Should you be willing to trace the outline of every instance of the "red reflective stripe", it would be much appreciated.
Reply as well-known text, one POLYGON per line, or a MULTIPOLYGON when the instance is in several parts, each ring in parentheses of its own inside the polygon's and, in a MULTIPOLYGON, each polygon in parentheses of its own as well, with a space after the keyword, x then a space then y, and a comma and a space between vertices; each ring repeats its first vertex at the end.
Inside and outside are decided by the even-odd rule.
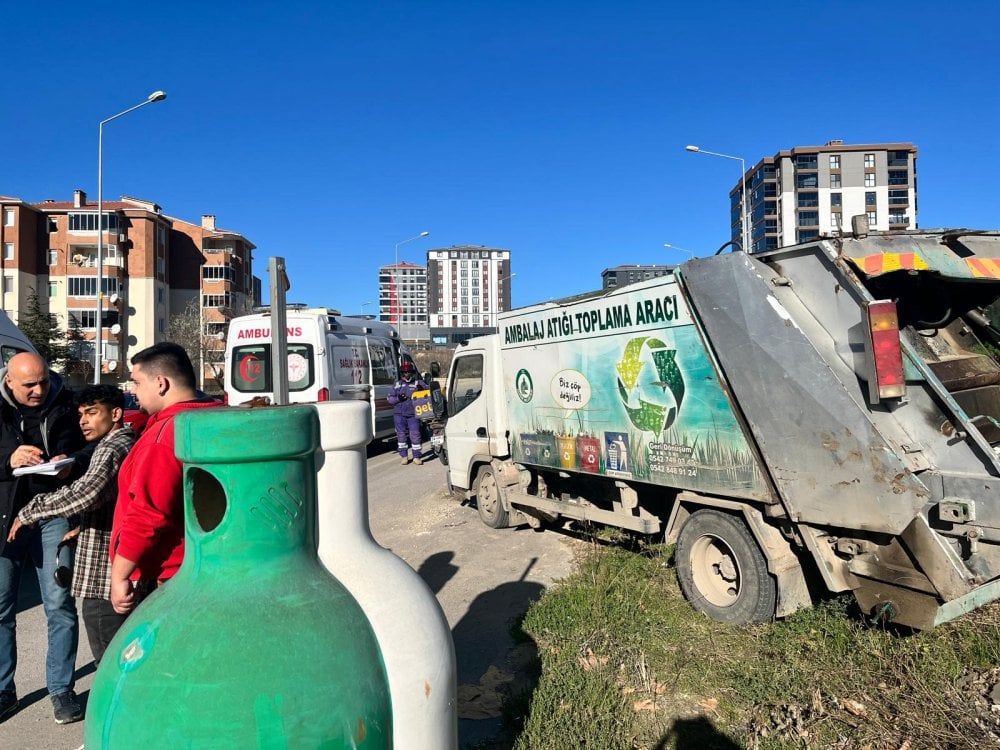
POLYGON ((330 400, 330 394, 329 389, 325 388, 319 388, 317 401, 321 402, 325 402, 330 400))

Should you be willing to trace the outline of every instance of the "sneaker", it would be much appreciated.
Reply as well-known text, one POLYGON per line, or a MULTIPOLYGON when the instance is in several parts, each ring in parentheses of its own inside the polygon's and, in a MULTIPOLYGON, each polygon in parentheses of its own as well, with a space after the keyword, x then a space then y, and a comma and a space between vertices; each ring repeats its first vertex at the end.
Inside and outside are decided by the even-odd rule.
POLYGON ((79 703, 76 694, 71 690, 66 692, 51 696, 51 698, 54 708, 54 715, 56 724, 65 724, 79 721, 83 718, 84 714, 83 710, 79 703))
POLYGON ((419 457, 413 459, 413 463, 416 465, 421 465, 423 464, 423 460, 419 457))
POLYGON ((0 694, 0 722, 4 721, 16 712, 19 707, 19 702, 15 692, 11 691, 2 691, 0 694))
POLYGON ((401 462, 402 465, 406 465, 410 463, 410 459, 407 457, 402 457, 401 462))

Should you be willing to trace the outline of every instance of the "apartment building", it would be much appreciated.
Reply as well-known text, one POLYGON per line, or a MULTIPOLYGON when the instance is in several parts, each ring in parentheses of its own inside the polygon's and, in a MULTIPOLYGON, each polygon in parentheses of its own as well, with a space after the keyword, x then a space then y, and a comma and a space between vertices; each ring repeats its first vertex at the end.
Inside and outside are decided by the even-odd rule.
MULTIPOLYGON (((745 174, 748 222, 751 230, 751 248, 753 252, 764 251, 850 230, 852 217, 864 214, 872 231, 917 228, 916 146, 911 143, 849 144, 833 139, 822 146, 794 147, 763 159, 745 174)), ((730 192, 732 240, 740 241, 743 186, 739 181, 730 192)))
POLYGON ((601 272, 603 290, 610 290, 648 279, 664 276, 671 273, 674 267, 673 265, 621 265, 605 269, 601 272))
MULTIPOLYGON (((73 320, 84 339, 78 346, 80 359, 93 362, 100 299, 102 378, 113 383, 126 379, 128 358, 138 350, 168 338, 171 317, 186 314, 193 299, 207 334, 217 334, 227 319, 260 301, 260 283, 252 275, 252 243, 238 233, 216 229, 213 216, 204 216, 200 226, 165 215, 155 202, 129 197, 103 203, 103 220, 99 221, 97 207, 82 190, 75 190, 73 201, 26 202, 18 198, 0 197, 3 219, 0 235, 3 251, 3 308, 16 323, 32 288, 65 330, 73 320), (98 237, 101 241, 101 296, 97 294, 98 237)), ((202 357, 202 374, 207 381, 218 371, 212 356, 202 357)))
POLYGON ((437 345, 455 345, 471 337, 496 332, 498 313, 510 309, 511 290, 510 251, 480 246, 463 245, 430 250, 427 255, 427 305, 431 343, 437 345))
POLYGON ((399 333, 403 340, 415 343, 429 340, 427 293, 427 267, 406 262, 402 262, 379 267, 379 320, 392 325, 399 333))

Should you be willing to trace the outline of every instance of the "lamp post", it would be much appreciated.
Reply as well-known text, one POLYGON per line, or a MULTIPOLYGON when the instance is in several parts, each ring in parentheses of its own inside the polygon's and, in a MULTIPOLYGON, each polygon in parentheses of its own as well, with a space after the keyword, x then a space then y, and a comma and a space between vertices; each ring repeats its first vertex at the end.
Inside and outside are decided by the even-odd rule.
POLYGON ((364 317, 365 313, 365 306, 373 304, 370 300, 365 302, 361 303, 361 316, 364 317))
MULTIPOLYGON (((394 268, 393 275, 393 283, 397 285, 396 294, 396 302, 394 306, 394 318, 393 323, 398 332, 399 330, 399 308, 398 269, 394 268)), ((423 231, 417 235, 396 243, 395 246, 395 261, 394 266, 398 266, 399 262, 399 247, 414 240, 429 236, 430 231, 423 231)))
POLYGON ((101 121, 99 127, 98 180, 98 239, 96 263, 97 267, 96 310, 95 363, 94 384, 99 384, 101 380, 103 296, 102 292, 103 272, 103 238, 105 229, 103 223, 103 128, 105 124, 147 105, 164 99, 168 96, 164 91, 158 90, 151 93, 146 100, 138 104, 101 121))
POLYGON ((749 253, 751 250, 749 242, 750 237, 749 227, 747 221, 746 178, 745 162, 743 158, 739 157, 706 150, 694 145, 687 145, 684 150, 695 153, 700 153, 739 161, 741 165, 741 243, 743 251, 749 253))
POLYGON ((668 243, 664 243, 663 247, 668 249, 677 250, 687 254, 693 258, 696 257, 695 253, 684 248, 668 243))

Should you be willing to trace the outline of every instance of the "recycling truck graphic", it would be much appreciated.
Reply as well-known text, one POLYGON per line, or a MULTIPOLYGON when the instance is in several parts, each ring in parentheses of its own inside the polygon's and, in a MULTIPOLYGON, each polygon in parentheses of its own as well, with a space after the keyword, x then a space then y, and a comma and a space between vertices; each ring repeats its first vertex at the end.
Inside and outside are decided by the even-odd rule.
POLYGON ((1000 232, 956 229, 831 236, 752 255, 735 252, 686 261, 664 277, 501 313, 496 334, 472 339, 457 347, 449 372, 444 450, 450 488, 474 503, 482 520, 493 528, 567 518, 613 525, 673 542, 679 586, 693 606, 722 621, 743 623, 784 616, 812 602, 807 577, 831 592, 852 592, 864 613, 924 629, 1000 597, 1000 356, 1000 232))
POLYGON ((505 370, 513 375, 506 406, 512 427, 511 448, 516 461, 673 485, 683 476, 685 485, 709 491, 730 488, 734 476, 750 497, 762 491, 761 478, 744 437, 716 377, 683 298, 671 277, 659 283, 635 288, 626 295, 600 297, 563 307, 525 311, 500 327, 505 370), (695 392, 687 399, 687 382, 696 383, 695 392))

